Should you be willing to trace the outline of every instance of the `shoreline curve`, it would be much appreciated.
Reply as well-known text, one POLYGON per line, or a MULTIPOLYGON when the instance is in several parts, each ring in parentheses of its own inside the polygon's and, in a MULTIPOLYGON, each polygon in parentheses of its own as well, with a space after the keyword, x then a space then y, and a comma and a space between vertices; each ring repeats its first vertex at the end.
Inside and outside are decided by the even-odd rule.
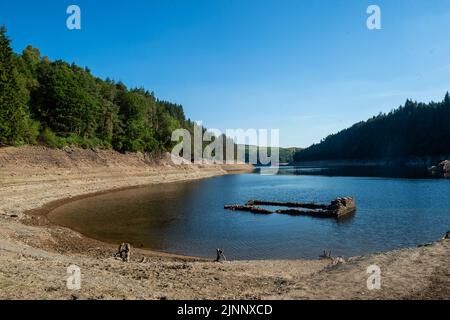
POLYGON ((205 178, 227 174, 226 169, 212 165, 174 167, 164 158, 141 154, 121 154, 106 150, 86 150, 71 148, 61 150, 27 146, 19 148, 0 148, 0 271, 0 298, 5 299, 289 299, 450 299, 450 240, 442 239, 421 247, 400 249, 363 256, 349 258, 344 261, 320 260, 274 260, 234 261, 223 263, 215 263, 210 260, 138 249, 133 250, 131 263, 124 263, 113 258, 116 246, 86 237, 70 229, 48 224, 44 215, 38 213, 64 202, 98 193, 116 191, 122 188, 134 188, 161 183, 205 178), (83 276, 83 289, 77 293, 65 288, 66 267, 72 264, 80 265, 83 276), (371 291, 366 288, 367 267, 374 264, 381 268, 383 276, 382 289, 371 291))

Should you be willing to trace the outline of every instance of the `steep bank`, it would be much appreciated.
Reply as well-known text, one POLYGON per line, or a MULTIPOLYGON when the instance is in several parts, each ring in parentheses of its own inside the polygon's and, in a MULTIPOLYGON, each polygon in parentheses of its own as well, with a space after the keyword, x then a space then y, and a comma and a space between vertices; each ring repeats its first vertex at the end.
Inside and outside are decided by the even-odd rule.
MULTIPOLYGON (((223 167, 211 165, 195 166, 173 166, 167 159, 135 154, 122 155, 114 152, 73 149, 57 150, 35 147, 0 149, 0 298, 51 299, 113 299, 248 298, 264 298, 287 299, 298 298, 361 299, 384 298, 450 298, 449 241, 443 240, 426 247, 406 249, 354 258, 335 266, 328 260, 258 261, 238 261, 219 263, 192 258, 187 258, 133 249, 132 262, 127 264, 114 259, 115 246, 88 239, 73 231, 49 224, 42 212, 36 212, 29 215, 24 212, 58 200, 118 188, 210 177, 227 173, 223 167), (82 288, 79 292, 66 289, 66 269, 71 263, 80 266, 82 274, 82 288), (366 286, 367 266, 377 264, 382 270, 382 290, 369 291, 366 286)), ((238 171, 247 169, 245 165, 240 165, 238 171)))
POLYGON ((198 179, 227 174, 228 170, 234 172, 250 171, 252 167, 244 164, 232 166, 208 165, 173 165, 169 154, 154 156, 148 154, 136 153, 123 154, 109 150, 86 150, 77 148, 53 149, 27 146, 20 148, 0 148, 0 173, 1 189, 3 197, 0 206, 0 214, 21 216, 24 210, 32 209, 52 201, 105 190, 158 183, 198 179))

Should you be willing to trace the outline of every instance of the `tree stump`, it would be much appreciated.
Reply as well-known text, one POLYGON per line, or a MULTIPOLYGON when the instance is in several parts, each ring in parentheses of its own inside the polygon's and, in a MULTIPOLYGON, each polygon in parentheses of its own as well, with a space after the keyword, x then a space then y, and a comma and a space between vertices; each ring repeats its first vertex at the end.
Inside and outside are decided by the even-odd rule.
POLYGON ((331 254, 331 250, 324 250, 322 255, 318 256, 322 259, 332 259, 331 254))
POLYGON ((131 245, 128 243, 122 243, 119 247, 117 252, 116 257, 119 257, 122 261, 127 262, 131 261, 130 260, 131 252, 131 245))
POLYGON ((219 262, 226 261, 226 258, 224 254, 222 249, 217 249, 216 252, 217 253, 216 262, 219 262))

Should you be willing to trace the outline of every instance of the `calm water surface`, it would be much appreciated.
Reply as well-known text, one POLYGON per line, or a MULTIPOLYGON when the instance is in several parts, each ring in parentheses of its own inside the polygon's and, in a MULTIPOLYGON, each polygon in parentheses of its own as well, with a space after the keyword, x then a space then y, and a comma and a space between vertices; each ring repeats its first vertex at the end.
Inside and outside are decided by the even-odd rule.
POLYGON ((134 245, 168 252, 207 257, 214 257, 216 248, 223 248, 228 259, 240 259, 317 258, 324 249, 331 249, 333 255, 351 256, 413 246, 438 239, 450 228, 450 180, 407 178, 319 175, 321 170, 286 168, 278 175, 270 176, 255 174, 232 175, 192 182, 160 185, 110 193, 69 203, 50 213, 49 218, 54 222, 71 228, 93 238, 115 243, 130 242, 134 245), (255 215, 245 212, 233 212, 224 210, 223 205, 243 203, 250 199, 285 201, 327 202, 339 196, 350 196, 355 197, 358 209, 355 215, 342 221, 304 217, 293 217, 282 215, 255 215))

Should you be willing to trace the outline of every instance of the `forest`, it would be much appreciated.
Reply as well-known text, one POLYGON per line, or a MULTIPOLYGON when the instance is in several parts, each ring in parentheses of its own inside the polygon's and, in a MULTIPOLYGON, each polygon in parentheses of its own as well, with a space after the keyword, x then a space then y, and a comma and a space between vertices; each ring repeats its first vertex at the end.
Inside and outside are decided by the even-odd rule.
POLYGON ((292 163, 294 159, 294 155, 298 152, 302 150, 301 148, 291 147, 280 147, 276 148, 272 147, 265 147, 250 145, 238 145, 237 148, 244 148, 244 154, 245 162, 249 163, 253 162, 250 156, 251 152, 256 158, 256 163, 254 164, 261 165, 266 165, 260 161, 261 154, 267 155, 268 157, 272 156, 272 151, 276 151, 274 150, 277 149, 279 158, 279 164, 285 164, 292 163))
POLYGON ((24 144, 40 144, 59 148, 69 145, 73 145, 88 148, 111 148, 122 152, 127 151, 161 151, 168 150, 175 144, 171 140, 171 134, 174 129, 185 128, 192 132, 194 123, 185 117, 182 106, 157 99, 153 93, 141 88, 128 88, 122 83, 108 79, 103 80, 92 75, 89 69, 61 61, 51 61, 46 57, 42 57, 38 49, 28 45, 20 55, 13 52, 10 40, 7 36, 5 27, 1 27, 0 32, 0 146, 18 146, 24 144))
MULTIPOLYGON (((104 80, 94 76, 88 68, 84 68, 60 60, 54 61, 42 56, 38 49, 28 45, 20 55, 13 52, 5 27, 0 27, 0 146, 19 146, 25 144, 38 144, 56 148, 73 145, 85 148, 102 148, 120 151, 142 152, 169 151, 176 142, 171 141, 171 133, 178 128, 186 128, 193 134, 194 123, 185 116, 182 106, 156 98, 154 93, 141 88, 127 88, 125 84, 108 79, 104 80)), ((304 150, 280 148, 280 162, 341 159, 350 160, 450 154, 450 97, 448 92, 442 102, 421 103, 409 100, 402 106, 388 113, 383 113, 330 136, 304 150)))
POLYGON ((366 121, 356 123, 351 127, 329 136, 324 139, 319 143, 294 154, 294 161, 333 160, 361 160, 436 155, 450 155, 450 97, 448 92, 442 102, 421 103, 409 100, 402 106, 388 113, 381 113, 366 121))
MULTIPOLYGON (((179 128, 185 128, 193 135, 195 123, 185 117, 182 105, 156 99, 154 93, 141 88, 127 88, 125 84, 108 79, 104 80, 92 75, 90 70, 60 60, 52 62, 46 56, 42 57, 38 49, 28 45, 21 54, 15 54, 11 47, 11 43, 6 34, 6 30, 3 26, 0 30, 0 146, 19 146, 25 144, 37 144, 55 148, 62 148, 66 146, 76 146, 84 148, 97 148, 112 149, 122 152, 157 152, 170 151, 176 142, 171 141, 172 132, 179 128)), ((294 149, 280 149, 280 162, 292 162, 294 149)), ((225 158, 228 138, 223 135, 212 139, 223 138, 225 158)), ((250 147, 246 147, 247 154, 250 147)), ((237 145, 234 145, 236 154, 237 145)), ((203 148, 208 144, 204 142, 203 148)))

